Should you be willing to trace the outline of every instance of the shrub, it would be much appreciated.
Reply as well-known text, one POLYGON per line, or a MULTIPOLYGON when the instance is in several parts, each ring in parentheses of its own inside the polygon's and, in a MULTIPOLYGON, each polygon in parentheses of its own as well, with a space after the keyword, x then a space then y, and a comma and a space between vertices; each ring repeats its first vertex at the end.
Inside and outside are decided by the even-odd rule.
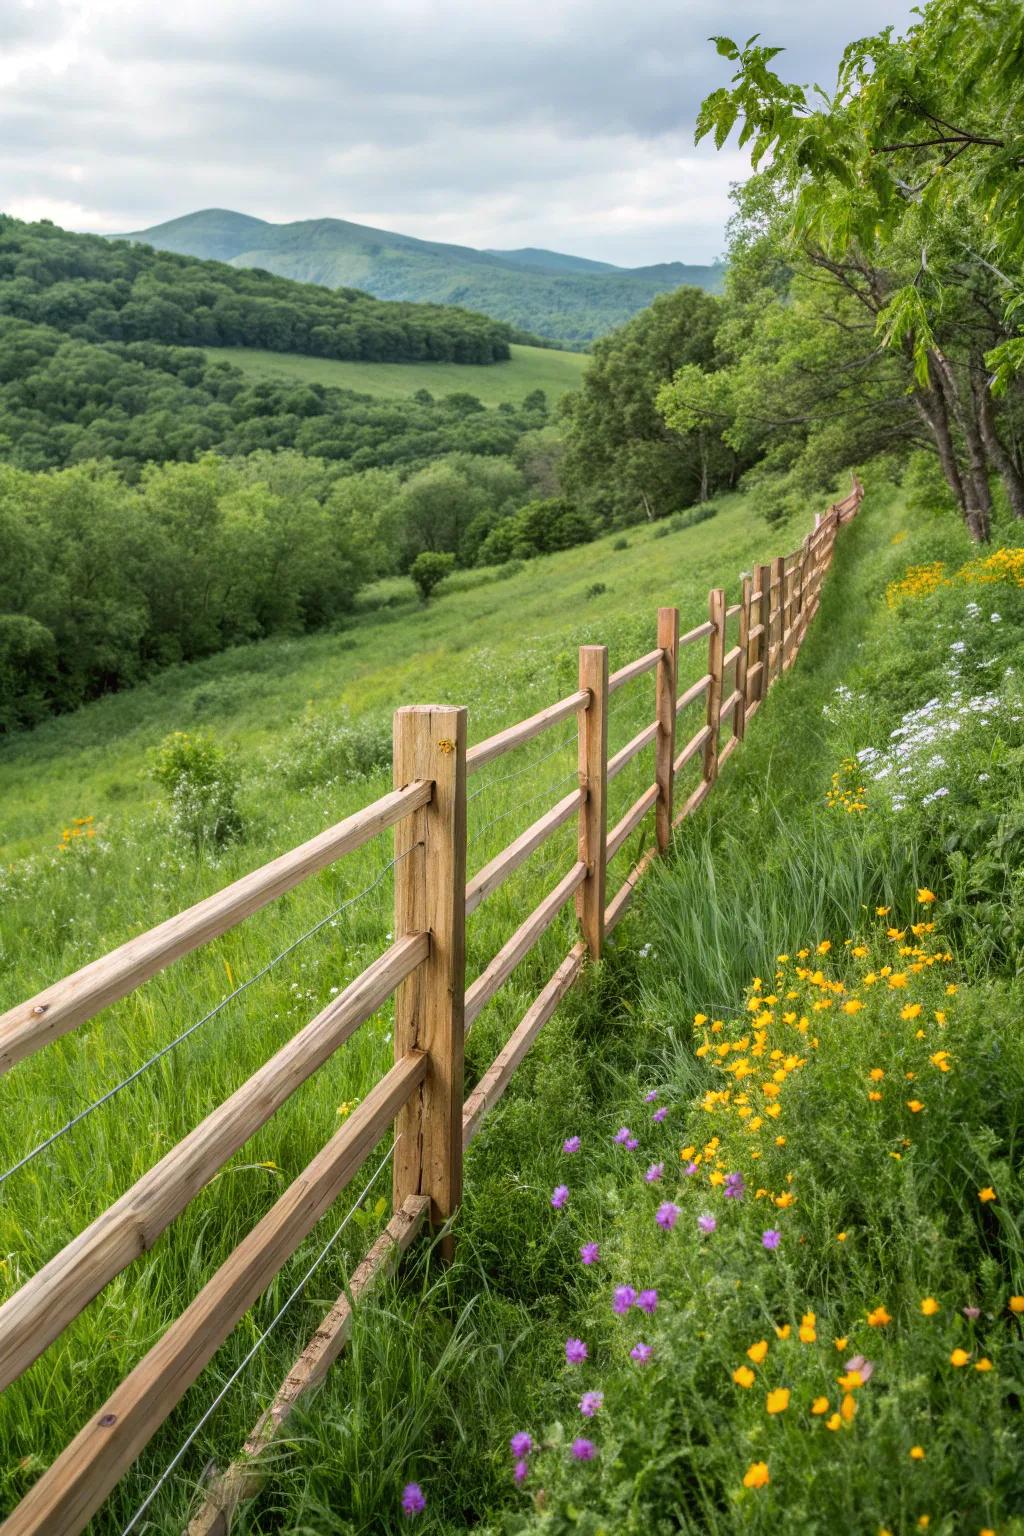
POLYGON ((239 774, 235 761, 205 733, 173 732, 163 739, 152 758, 153 775, 170 797, 172 830, 184 836, 196 851, 207 846, 218 847, 241 835, 245 824, 238 804, 239 774))
POLYGON ((455 559, 454 554, 431 551, 422 551, 411 564, 409 575, 419 590, 423 602, 427 603, 435 589, 454 569, 455 559))
POLYGON ((585 598, 589 600, 605 594, 608 590, 606 584, 597 581, 585 590, 585 598))
POLYGON ((333 718, 320 714, 308 714, 286 737, 284 757, 276 765, 288 784, 297 788, 332 785, 340 780, 367 777, 390 764, 392 745, 390 720, 370 718, 352 721, 345 711, 339 717, 333 718))
POLYGON ((615 551, 622 551, 626 550, 630 547, 629 540, 624 537, 619 537, 613 542, 612 549, 615 551))
POLYGON ((51 631, 31 617, 9 613, 0 615, 0 733, 35 724, 49 713, 53 686, 57 669, 57 646, 51 631))

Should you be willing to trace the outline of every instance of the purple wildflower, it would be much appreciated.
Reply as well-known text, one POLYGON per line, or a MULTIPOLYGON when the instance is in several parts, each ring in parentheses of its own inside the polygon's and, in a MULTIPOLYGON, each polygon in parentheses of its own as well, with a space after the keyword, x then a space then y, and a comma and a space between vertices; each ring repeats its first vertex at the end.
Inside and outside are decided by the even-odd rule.
POLYGON ((579 1251, 581 1260, 583 1264, 588 1266, 598 1262, 600 1257, 599 1244, 595 1242, 590 1242, 581 1246, 579 1251))
POLYGON ((551 1197, 551 1205, 555 1210, 560 1209, 568 1202, 569 1196, 569 1190, 567 1186, 563 1185, 559 1185, 554 1190, 551 1197))
POLYGON ((870 1379, 874 1370, 874 1362, 860 1355, 856 1355, 846 1362, 846 1371, 857 1371, 860 1375, 862 1384, 866 1384, 870 1379))
POLYGON ((596 1456, 596 1447, 592 1441, 583 1437, 574 1439, 571 1448, 571 1454, 576 1461, 590 1461, 596 1456))
POLYGON ((661 1163, 652 1164, 645 1173, 645 1181, 648 1183, 659 1182, 663 1176, 665 1164, 661 1163))
POLYGON ((588 1391, 583 1394, 579 1404, 579 1412, 586 1417, 593 1417, 603 1405, 604 1395, 601 1391, 588 1391))
POLYGON ((644 1097, 644 1102, 648 1103, 652 1102, 658 1097, 658 1090, 650 1090, 644 1097))
POLYGON ((637 1364, 642 1366, 648 1363, 653 1353, 652 1346, 640 1341, 633 1348, 630 1352, 630 1356, 637 1364))
POLYGON ((527 1456, 533 1448, 532 1438, 528 1432, 518 1432, 511 1437, 510 1448, 513 1457, 518 1460, 527 1456))
POLYGON ((962 1308, 963 1315, 970 1320, 976 1320, 980 1315, 980 1309, 974 1306, 966 1306, 962 1308))
POLYGON ((528 1462, 524 1459, 516 1461, 513 1474, 516 1485, 521 1485, 526 1479, 528 1475, 528 1462))
POLYGON ((695 1161, 691 1161, 684 1170, 685 1176, 692 1176, 697 1173, 698 1165, 695 1161))
POLYGON ((637 1149, 639 1145, 639 1140, 635 1137, 630 1137, 625 1143, 626 1150, 633 1151, 637 1149))
POLYGON ((420 1486, 416 1483, 409 1483, 404 1489, 402 1494, 401 1505, 404 1514, 411 1517, 422 1512, 425 1508, 426 1502, 420 1486))
POLYGON ((659 1124, 663 1122, 667 1116, 668 1112, 668 1108, 663 1106, 655 1110, 652 1117, 654 1122, 659 1124))
POLYGON ((614 1312, 619 1315, 624 1315, 636 1304, 637 1294, 634 1288, 628 1285, 624 1285, 616 1288, 613 1295, 612 1306, 614 1312))
POLYGON ((588 1350, 586 1344, 579 1339, 569 1338, 565 1346, 565 1356, 568 1364, 580 1364, 588 1359, 588 1350))
POLYGON ((762 1244, 765 1249, 770 1250, 774 1250, 779 1247, 781 1239, 781 1232, 776 1229, 768 1229, 762 1233, 762 1244))
POLYGON ((616 1144, 625 1144, 629 1139, 631 1134, 628 1126, 622 1126, 615 1134, 613 1139, 616 1144))
POLYGON ((656 1222, 667 1232, 673 1228, 681 1212, 680 1207, 669 1200, 661 1204, 656 1213, 656 1222))
POLYGON ((723 1194, 725 1198, 742 1199, 746 1188, 742 1173, 736 1172, 726 1175, 723 1194))
POLYGON ((648 1315, 652 1315, 656 1309, 658 1302, 658 1292, 654 1289, 646 1289, 640 1292, 637 1298, 636 1305, 648 1315))
POLYGON ((712 1234, 717 1229, 717 1222, 714 1216, 707 1212, 702 1212, 697 1219, 697 1224, 701 1232, 706 1235, 712 1234))
POLYGON ((581 1139, 577 1134, 566 1139, 563 1143, 563 1152, 568 1155, 572 1155, 579 1151, 581 1146, 581 1139))

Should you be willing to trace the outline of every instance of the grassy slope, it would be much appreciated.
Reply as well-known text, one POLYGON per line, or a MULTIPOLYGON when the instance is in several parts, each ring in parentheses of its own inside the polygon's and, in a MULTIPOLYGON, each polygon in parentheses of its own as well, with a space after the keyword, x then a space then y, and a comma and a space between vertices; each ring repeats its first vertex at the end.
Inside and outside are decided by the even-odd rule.
MULTIPOLYGON (((651 646, 657 604, 678 601, 687 624, 700 620, 709 584, 727 583, 778 544, 741 497, 732 497, 713 521, 662 538, 638 528, 625 551, 611 551, 611 539, 531 564, 510 580, 469 585, 423 609, 414 601, 365 616, 344 633, 249 647, 164 674, 150 685, 100 702, 3 746, 0 793, 5 812, 0 914, 3 1006, 14 1001, 340 818, 389 787, 386 769, 352 780, 330 765, 330 731, 349 710, 356 722, 387 721, 394 706, 436 698, 469 705, 471 741, 521 717, 575 685, 576 645, 607 640, 613 668, 651 646), (243 760, 247 839, 215 856, 198 858, 176 839, 146 771, 147 753, 170 729, 211 727, 243 760), (86 814, 97 817, 98 837, 58 854, 61 827, 86 814), (310 762, 309 736, 326 742, 325 760, 310 762), (585 594, 598 577, 608 590, 590 601, 585 594)), ((387 838, 342 862, 0 1081, 0 1166, 6 1167, 71 1113, 99 1094, 343 901, 381 875, 374 890, 118 1098, 6 1185, 0 1216, 0 1294, 12 1291, 288 1038, 380 950, 391 919, 387 838)), ((363 1093, 390 1060, 388 1012, 384 1009, 241 1152, 147 1256, 90 1307, 73 1329, 5 1396, 0 1421, 0 1498, 9 1503, 40 1463, 20 1461, 29 1449, 46 1459, 171 1318, 338 1124, 338 1106, 363 1093)), ((470 866, 477 869, 567 788, 575 775, 575 748, 567 731, 493 765, 472 785, 470 866)), ((572 825, 530 860, 470 921, 469 965, 479 970, 574 857, 572 825)), ((295 1344, 369 1232, 364 1225, 340 1246, 329 1270, 244 1389, 213 1426, 219 1455, 238 1445, 273 1376, 283 1374, 295 1344)), ((571 940, 567 913, 476 1024, 468 1051, 468 1078, 475 1081, 571 940)), ((113 1503, 103 1530, 118 1531, 173 1442, 203 1409, 219 1372, 238 1360, 251 1336, 247 1324, 227 1346, 113 1503)), ((609 730, 614 751, 651 715, 649 678, 617 695, 609 730)), ((615 821, 649 780, 646 753, 616 781, 610 812, 615 821)), ((308 1260, 316 1234, 261 1303, 261 1320, 308 1260)), ((170 1508, 181 1508, 181 1481, 169 1488, 170 1508)), ((704 670, 694 647, 685 676, 704 670)), ((617 874, 629 866, 631 846, 619 855, 617 874)))
POLYGON ((257 378, 279 378, 347 389, 381 397, 405 398, 424 388, 437 398, 453 392, 468 392, 490 407, 506 402, 517 403, 534 390, 543 390, 552 404, 579 385, 588 360, 585 354, 514 345, 510 362, 490 366, 428 363, 414 364, 366 363, 316 358, 245 348, 207 348, 207 355, 214 361, 226 361, 257 378))

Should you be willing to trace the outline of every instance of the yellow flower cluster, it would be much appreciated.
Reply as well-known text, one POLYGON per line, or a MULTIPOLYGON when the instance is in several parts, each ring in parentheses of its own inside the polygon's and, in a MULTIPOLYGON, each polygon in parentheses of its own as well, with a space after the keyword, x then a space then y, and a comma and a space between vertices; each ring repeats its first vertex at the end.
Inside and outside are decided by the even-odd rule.
POLYGON ((826 795, 826 805, 830 808, 844 811, 848 814, 864 812, 867 808, 864 785, 857 783, 860 773, 859 764, 852 758, 843 761, 837 771, 832 774, 830 788, 826 795))
POLYGON ((1005 583, 1024 587, 1024 548, 999 548, 988 556, 969 561, 948 577, 944 562, 939 561, 909 567, 902 578, 889 584, 886 589, 886 600, 890 608, 895 608, 904 600, 921 598, 929 595, 941 586, 1005 583))
POLYGON ((1024 587, 1024 548, 1000 548, 987 557, 969 561, 958 571, 958 578, 965 583, 985 584, 1007 582, 1024 587))
POLYGON ((920 598, 930 595, 940 586, 946 584, 945 565, 941 560, 909 567, 903 577, 899 580, 888 584, 886 590, 886 600, 889 608, 896 608, 903 600, 920 598))
POLYGON ((75 818, 70 826, 63 829, 61 841, 58 846, 61 851, 68 851, 79 839, 90 839, 96 836, 93 815, 82 818, 75 818))

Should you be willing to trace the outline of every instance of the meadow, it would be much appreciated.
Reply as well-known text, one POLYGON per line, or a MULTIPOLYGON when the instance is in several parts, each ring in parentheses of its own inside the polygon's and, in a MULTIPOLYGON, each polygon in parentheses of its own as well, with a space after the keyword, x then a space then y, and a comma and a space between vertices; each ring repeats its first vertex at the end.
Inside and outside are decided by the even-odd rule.
POLYGON ((578 388, 588 361, 587 354, 512 344, 510 361, 490 365, 443 363, 386 363, 328 359, 242 347, 206 348, 208 359, 230 363, 255 380, 272 378, 336 387, 385 398, 408 398, 424 388, 438 399, 455 392, 472 394, 486 406, 520 402, 535 390, 543 390, 552 406, 567 392, 578 388))

